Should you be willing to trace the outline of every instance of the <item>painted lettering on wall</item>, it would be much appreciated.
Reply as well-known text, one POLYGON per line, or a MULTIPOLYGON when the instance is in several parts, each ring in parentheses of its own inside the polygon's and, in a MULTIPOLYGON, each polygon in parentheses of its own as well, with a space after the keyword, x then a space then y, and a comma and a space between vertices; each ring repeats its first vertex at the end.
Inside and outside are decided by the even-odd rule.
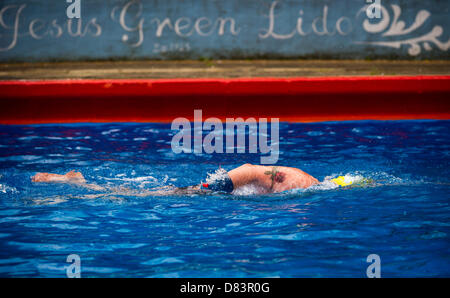
MULTIPOLYGON (((68 43, 75 39, 87 46, 76 48, 74 55, 83 56, 95 55, 101 58, 122 57, 140 57, 163 58, 168 54, 175 53, 181 58, 199 57, 203 55, 226 57, 261 55, 277 55, 285 57, 294 57, 319 53, 352 57, 358 52, 362 58, 367 50, 378 54, 447 58, 450 44, 448 33, 450 24, 445 11, 434 10, 417 0, 409 1, 408 11, 404 13, 404 1, 396 0, 386 3, 382 1, 350 0, 330 1, 282 1, 250 1, 243 6, 238 0, 222 1, 210 1, 204 0, 183 2, 168 0, 163 4, 149 1, 131 0, 102 1, 98 0, 83 2, 83 13, 79 0, 62 1, 60 12, 57 7, 47 12, 39 12, 38 1, 22 1, 5 0, 0 10, 0 61, 30 56, 30 47, 45 59, 67 57, 64 53, 68 43), (372 18, 366 15, 370 10, 372 18), (347 2, 352 5, 341 4, 347 2)), ((436 4, 443 3, 436 0, 436 4)))

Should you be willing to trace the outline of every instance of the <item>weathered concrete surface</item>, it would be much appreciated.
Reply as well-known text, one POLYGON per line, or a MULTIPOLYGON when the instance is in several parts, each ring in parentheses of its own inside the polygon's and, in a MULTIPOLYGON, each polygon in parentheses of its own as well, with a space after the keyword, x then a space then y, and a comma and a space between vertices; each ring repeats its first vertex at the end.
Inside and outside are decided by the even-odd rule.
POLYGON ((62 79, 156 79, 179 78, 221 78, 258 77, 303 77, 334 76, 423 75, 450 75, 450 61, 360 61, 338 60, 254 60, 250 61, 238 60, 219 60, 215 61, 208 60, 204 61, 134 61, 112 62, 72 62, 50 63, 28 63, 0 64, 0 80, 39 80, 62 79))

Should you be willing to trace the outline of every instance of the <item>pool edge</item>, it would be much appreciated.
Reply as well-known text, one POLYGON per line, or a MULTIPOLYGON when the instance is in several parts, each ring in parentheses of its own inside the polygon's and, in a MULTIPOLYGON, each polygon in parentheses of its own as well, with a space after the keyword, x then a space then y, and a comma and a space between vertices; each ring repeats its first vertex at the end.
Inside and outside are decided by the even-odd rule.
POLYGON ((157 122, 168 123, 179 116, 193 121, 193 109, 202 109, 205 118, 214 117, 221 119, 242 117, 277 118, 281 121, 296 122, 348 121, 363 120, 416 120, 420 119, 443 120, 450 119, 450 105, 446 99, 450 97, 450 76, 359 76, 355 77, 311 77, 281 78, 189 79, 185 78, 171 79, 59 80, 21 81, 0 81, 0 124, 76 123, 81 122, 103 123, 108 122, 157 122))

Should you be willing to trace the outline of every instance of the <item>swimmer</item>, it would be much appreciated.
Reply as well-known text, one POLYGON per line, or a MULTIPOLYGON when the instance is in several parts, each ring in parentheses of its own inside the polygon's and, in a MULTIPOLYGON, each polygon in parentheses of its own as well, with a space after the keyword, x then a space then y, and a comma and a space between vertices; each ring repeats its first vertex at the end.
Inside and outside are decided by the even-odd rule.
MULTIPOLYGON (((320 182, 317 179, 301 170, 296 168, 279 166, 265 166, 259 165, 245 164, 228 172, 222 169, 219 170, 208 178, 205 183, 201 183, 197 185, 185 187, 166 187, 141 193, 142 196, 151 195, 159 195, 208 193, 212 191, 229 193, 238 188, 245 186, 253 186, 262 193, 277 193, 292 189, 307 188, 320 182)), ((63 175, 47 173, 39 173, 32 177, 32 182, 63 183, 67 183, 81 186, 96 190, 105 190, 105 188, 94 184, 87 184, 85 178, 80 172, 71 171, 63 175)))

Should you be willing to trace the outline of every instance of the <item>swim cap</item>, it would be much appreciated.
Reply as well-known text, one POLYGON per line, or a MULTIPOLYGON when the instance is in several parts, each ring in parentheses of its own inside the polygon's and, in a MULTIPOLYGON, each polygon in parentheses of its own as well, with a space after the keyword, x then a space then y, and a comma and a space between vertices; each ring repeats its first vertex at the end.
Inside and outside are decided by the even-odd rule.
POLYGON ((346 186, 354 184, 352 183, 354 182, 350 179, 343 176, 340 176, 338 177, 330 180, 333 182, 338 185, 343 187, 346 186))

